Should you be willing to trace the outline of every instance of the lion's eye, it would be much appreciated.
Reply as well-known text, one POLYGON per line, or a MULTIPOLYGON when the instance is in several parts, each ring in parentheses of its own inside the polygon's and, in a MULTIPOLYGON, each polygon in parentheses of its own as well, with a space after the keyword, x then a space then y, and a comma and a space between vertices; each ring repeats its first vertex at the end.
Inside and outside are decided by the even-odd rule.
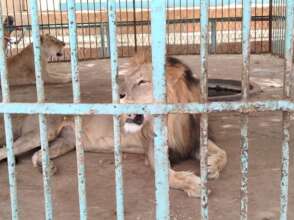
POLYGON ((138 85, 141 85, 147 83, 147 81, 145 80, 140 80, 138 83, 138 85))

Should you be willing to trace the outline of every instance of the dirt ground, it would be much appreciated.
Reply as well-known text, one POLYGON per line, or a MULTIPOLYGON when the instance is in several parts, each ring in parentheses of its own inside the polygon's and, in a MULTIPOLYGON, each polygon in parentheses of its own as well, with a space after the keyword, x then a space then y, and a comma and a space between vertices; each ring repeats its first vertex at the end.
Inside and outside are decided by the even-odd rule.
MULTIPOLYGON (((281 146, 282 141, 281 128, 281 113, 258 113, 250 114, 249 129, 249 220, 274 220, 279 218, 279 194, 281 146)), ((228 155, 228 165, 218 180, 210 181, 209 186, 212 192, 209 198, 209 214, 211 220, 231 220, 239 219, 240 201, 240 163, 239 159, 240 149, 240 135, 239 114, 226 113, 210 114, 210 123, 216 136, 215 141, 226 150, 228 155)), ((89 215, 89 219, 103 219, 108 220, 115 219, 115 201, 114 160, 112 154, 104 154, 86 153, 87 198, 89 215)), ((145 220, 154 219, 155 212, 154 189, 154 179, 152 171, 144 165, 143 156, 127 154, 124 158, 123 164, 125 199, 125 211, 126 219, 133 220, 145 220)), ((58 170, 57 176, 52 177, 53 205, 55 220, 72 220, 79 219, 76 167, 76 160, 75 151, 55 160, 58 170)), ((16 165, 20 219, 29 220, 37 220, 44 219, 44 209, 42 183, 42 177, 37 169, 32 169, 31 158, 32 152, 19 158, 19 163, 16 165)), ((267 55, 252 56, 251 63, 251 80, 258 84, 262 89, 261 93, 252 97, 251 100, 274 99, 282 98, 283 60, 267 55)), ((111 97, 109 60, 80 62, 82 101, 92 103, 109 102, 111 97)), ((200 200, 193 198, 188 198, 182 191, 170 190, 171 208, 171 220, 179 220, 200 219, 200 200)), ((238 55, 218 55, 209 57, 209 76, 215 78, 240 79, 242 58, 238 55)), ((6 162, 0 162, 0 219, 6 220, 10 219, 10 205, 6 162)), ((71 84, 46 87, 46 97, 49 102, 72 102, 71 84)), ((35 87, 18 87, 11 90, 12 101, 23 102, 31 102, 36 100, 35 87)), ((294 219, 294 180, 293 151, 291 148, 289 200, 289 208, 288 219, 294 219)), ((186 161, 176 166, 177 170, 192 170, 199 175, 199 163, 194 161, 186 161)), ((199 72, 199 56, 181 56, 181 58, 194 69, 196 73, 199 72)), ((50 65, 51 71, 68 72, 70 66, 67 62, 50 65)))

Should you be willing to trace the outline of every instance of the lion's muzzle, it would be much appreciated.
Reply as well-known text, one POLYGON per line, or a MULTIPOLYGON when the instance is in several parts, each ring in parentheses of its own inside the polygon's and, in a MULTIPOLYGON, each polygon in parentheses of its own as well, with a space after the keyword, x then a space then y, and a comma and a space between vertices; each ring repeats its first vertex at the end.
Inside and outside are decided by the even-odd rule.
POLYGON ((134 114, 132 115, 128 115, 128 118, 126 119, 126 123, 133 123, 137 125, 142 125, 144 121, 144 115, 140 114, 134 114))

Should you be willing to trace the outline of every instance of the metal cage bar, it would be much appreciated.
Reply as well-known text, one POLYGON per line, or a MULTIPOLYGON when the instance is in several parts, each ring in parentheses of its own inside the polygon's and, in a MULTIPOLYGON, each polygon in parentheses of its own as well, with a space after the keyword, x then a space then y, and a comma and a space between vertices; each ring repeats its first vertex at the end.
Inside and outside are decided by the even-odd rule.
MULTIPOLYGON (((165 67, 166 43, 166 1, 151 1, 151 26, 152 48, 152 67, 153 95, 155 103, 166 103, 166 90, 165 67)), ((168 156, 167 135, 166 116, 164 115, 154 116, 154 133, 155 131, 154 140, 154 156, 155 184, 156 206, 156 220, 166 220, 170 219, 169 212, 169 167, 168 156)))
MULTIPOLYGON (((294 74, 293 73, 293 40, 294 18, 294 0, 287 0, 286 5, 286 27, 285 32, 284 57, 284 87, 283 94, 285 99, 290 99, 291 93, 291 86, 294 74)), ((281 177, 280 208, 280 220, 286 220, 287 218, 288 199, 289 167, 289 147, 290 133, 289 129, 290 125, 290 113, 286 111, 283 111, 282 121, 283 129, 282 157, 281 172, 281 177)))
MULTIPOLYGON (((123 183, 122 160, 121 152, 120 147, 120 125, 119 116, 113 116, 114 124, 113 122, 114 136, 114 147, 115 167, 115 171, 116 193, 116 206, 117 220, 124 220, 124 204, 123 183)), ((112 99, 113 103, 119 103, 119 88, 117 80, 118 74, 118 56, 117 51, 116 18, 116 2, 113 0, 108 3, 109 28, 110 44, 111 73, 112 91, 112 99)))
MULTIPOLYGON (((9 113, 4 113, 4 118, 5 136, 6 140, 7 160, 8 164, 9 186, 10 193, 11 215, 11 220, 19 220, 18 206, 16 181, 15 164, 15 158, 13 150, 13 134, 12 119, 9 113)), ((1 78, 2 99, 2 103, 10 103, 10 95, 8 77, 7 69, 6 64, 6 51, 5 53, 4 35, 3 16, 0 16, 0 71, 1 75, 0 80, 1 78)), ((2 12, 2 4, 0 1, 0 12, 2 12)))
MULTIPOLYGON (((208 75, 207 77, 208 71, 207 67, 208 51, 208 19, 209 15, 208 12, 209 4, 209 0, 201 0, 200 5, 200 33, 201 31, 200 38, 200 66, 201 64, 200 71, 200 85, 201 103, 207 103, 208 99, 208 88, 207 81, 208 75)), ((207 178, 207 167, 208 145, 208 113, 203 113, 200 118, 200 157, 201 159, 200 163, 201 171, 201 220, 208 220, 208 201, 207 178)))
POLYGON ((133 114, 144 114, 155 115, 171 113, 184 113, 195 114, 206 113, 229 112, 238 112, 242 113, 259 112, 286 111, 294 112, 294 102, 289 100, 264 100, 266 101, 244 102, 212 102, 205 104, 198 103, 176 104, 127 104, 129 105, 121 104, 90 104, 82 103, 81 104, 65 103, 0 103, 0 113, 17 114, 39 114, 37 113, 52 115, 110 115, 133 114))
MULTIPOLYGON (((242 36, 242 59, 243 63, 242 68, 242 101, 246 103, 248 99, 249 85, 250 61, 250 51, 251 47, 250 47, 251 13, 251 0, 243 1, 243 12, 242 31, 243 29, 242 36)), ((240 156, 241 164, 241 175, 242 173, 241 182, 241 197, 240 220, 246 220, 248 217, 248 113, 242 113, 241 116, 241 158, 240 156)))
MULTIPOLYGON (((68 17, 70 40, 71 62, 72 83, 74 103, 76 104, 80 103, 81 99, 80 90, 79 71, 78 58, 78 45, 77 36, 76 13, 76 4, 75 0, 67 0, 68 12, 68 17)), ((85 167, 84 150, 82 144, 82 120, 81 116, 77 115, 74 117, 75 123, 76 148, 77 162, 78 184, 79 197, 80 215, 80 220, 87 220, 87 209, 86 186, 85 167)))
MULTIPOLYGON (((208 219, 207 176, 207 129, 208 113, 215 112, 241 112, 241 203, 240 218, 244 220, 248 218, 248 117, 249 112, 274 111, 283 111, 283 131, 281 180, 280 211, 280 220, 287 220, 288 188, 289 160, 289 139, 290 113, 294 111, 294 102, 290 100, 291 81, 293 77, 293 41, 294 15, 294 0, 287 0, 286 23, 284 77, 284 100, 269 100, 254 102, 248 102, 248 94, 250 63, 250 37, 251 15, 251 1, 243 1, 242 42, 243 65, 242 76, 242 90, 243 98, 242 102, 217 102, 207 103, 207 87, 208 23, 208 0, 201 0, 200 12, 201 36, 200 56, 201 62, 201 103, 171 104, 166 104, 165 58, 166 48, 166 1, 152 1, 151 6, 152 51, 153 83, 155 104, 118 104, 119 98, 118 94, 117 75, 118 67, 116 37, 116 0, 109 1, 108 9, 109 23, 111 68, 112 72, 112 89, 113 104, 81 104, 78 57, 76 6, 75 0, 68 0, 68 19, 70 35, 71 63, 74 103, 68 104, 45 103, 44 84, 42 78, 41 57, 42 53, 39 29, 37 0, 30 0, 30 5, 32 16, 32 30, 37 89, 38 103, 10 103, 9 90, 4 49, 0 51, 1 86, 4 100, 0 104, 0 112, 4 113, 8 163, 12 216, 13 220, 18 220, 18 211, 15 172, 15 165, 13 151, 13 134, 12 123, 10 114, 39 114, 40 134, 41 140, 45 206, 46 219, 53 219, 52 203, 49 173, 49 163, 46 115, 75 115, 75 126, 79 191, 80 219, 87 220, 87 211, 84 151, 82 145, 82 115, 113 115, 114 119, 116 192, 117 219, 124 220, 124 205, 120 143, 119 114, 149 114, 154 115, 155 174, 156 198, 156 219, 169 219, 169 166, 167 154, 167 139, 166 114, 175 113, 201 113, 201 178, 202 186, 201 215, 202 219, 208 219)), ((0 26, 0 44, 3 48, 3 27, 0 26)))
MULTIPOLYGON (((41 49, 40 31, 39 27, 38 14, 38 0, 30 0, 30 4, 32 24, 32 32, 34 55, 35 71, 37 94, 37 99, 38 103, 44 103, 45 101, 44 82, 42 78, 41 49)), ((52 200, 50 182, 50 174, 49 159, 49 155, 47 131, 47 122, 46 118, 44 114, 39 114, 40 138, 41 142, 42 162, 43 179, 44 185, 45 209, 45 214, 46 220, 50 220, 53 219, 52 200)))

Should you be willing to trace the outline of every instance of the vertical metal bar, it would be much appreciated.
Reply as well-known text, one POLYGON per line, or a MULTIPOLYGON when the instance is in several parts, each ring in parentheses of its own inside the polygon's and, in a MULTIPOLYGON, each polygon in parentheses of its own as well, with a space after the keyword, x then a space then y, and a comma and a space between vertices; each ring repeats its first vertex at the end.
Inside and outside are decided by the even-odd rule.
MULTIPOLYGON (((254 22, 254 53, 257 53, 257 19, 255 19, 254 22)), ((256 18, 257 14, 257 0, 255 0, 254 17, 255 16, 256 18)))
MULTIPOLYGON (((116 206, 117 220, 124 220, 124 204, 123 183, 122 160, 120 142, 120 125, 119 116, 113 116, 114 124, 113 129, 114 127, 114 146, 115 168, 116 194, 116 206)), ((116 0, 112 0, 108 2, 109 29, 110 49, 111 66, 112 78, 111 76, 112 82, 112 97, 113 103, 119 103, 119 87, 117 83, 118 65, 117 43, 116 26, 116 0)))
MULTIPOLYGON (((98 20, 97 22, 97 16, 96 1, 94 0, 92 0, 94 17, 94 23, 95 23, 94 27, 95 43, 95 48, 97 52, 97 57, 94 58, 99 58, 99 52, 98 54, 99 49, 98 44, 98 32, 97 28, 101 26, 97 24, 98 20)), ((99 13, 101 13, 100 11, 99 13)))
MULTIPOLYGON (((286 25, 285 34, 284 57, 285 55, 284 62, 284 85, 283 94, 285 99, 289 99, 291 94, 291 89, 293 77, 293 39, 294 17, 294 1, 290 0, 287 0, 286 5, 286 25)), ((290 124, 290 112, 283 112, 283 133, 282 154, 281 177, 280 210, 280 220, 287 220, 288 196, 288 189, 289 177, 288 179, 289 171, 289 146, 290 134, 289 130, 290 124)))
POLYGON ((104 23, 102 19, 102 4, 101 0, 99 2, 99 8, 100 14, 99 12, 100 28, 100 35, 101 39, 100 37, 101 49, 101 56, 103 59, 106 55, 104 54, 105 52, 104 34, 104 23))
MULTIPOLYGON (((9 177, 10 200, 11 206, 11 220, 19 220, 18 211, 17 192, 17 188, 15 172, 15 159, 13 149, 13 131, 11 115, 9 114, 4 114, 4 121, 7 152, 8 173, 9 177)), ((2 103, 10 103, 10 97, 8 77, 6 65, 6 54, 4 48, 4 35, 3 18, 2 13, 3 11, 2 4, 0 1, 0 14, 1 12, 0 19, 0 71, 1 75, 0 80, 1 78, 2 98, 2 103)))
POLYGON ((136 21, 136 2, 137 1, 133 0, 133 22, 134 36, 135 52, 137 51, 137 29, 136 24, 137 26, 136 21))
POLYGON ((272 50, 272 44, 273 28, 272 22, 273 18, 273 0, 269 0, 269 51, 270 53, 274 52, 272 50))
MULTIPOLYGON (((44 83, 42 77, 41 51, 40 32, 38 17, 38 0, 30 0, 30 4, 32 23, 32 30, 33 44, 34 54, 35 72, 37 92, 37 97, 38 103, 45 103, 44 83)), ((52 202, 51 190, 50 183, 50 178, 49 155, 48 146, 47 127, 47 123, 46 118, 44 114, 39 114, 40 138, 41 140, 42 158, 43 180, 44 184, 45 209, 46 220, 50 220, 53 219, 52 202)))
MULTIPOLYGON (((127 56, 131 55, 130 54, 130 38, 129 34, 130 32, 129 25, 126 26, 127 30, 127 34, 126 32, 127 38, 127 56)), ((125 0, 125 6, 126 10, 125 8, 126 17, 127 25, 129 22, 129 13, 128 0, 125 0)))
MULTIPOLYGON (((90 52, 89 57, 86 58, 92 58, 92 42, 91 37, 92 39, 91 29, 90 20, 89 5, 89 0, 86 1, 87 9, 87 16, 88 32, 89 48, 90 52)), ((95 3, 94 4, 95 6, 95 3)))
MULTIPOLYGON (((15 4, 14 0, 12 2, 12 6, 13 14, 15 21, 15 26, 17 22, 16 17, 16 13, 14 12, 16 12, 15 8, 15 4)), ((19 44, 16 44, 16 53, 20 52, 19 51, 19 44)), ((16 34, 16 41, 18 41, 18 37, 16 34)))
POLYGON ((216 20, 211 20, 211 53, 215 54, 216 53, 217 41, 217 33, 216 24, 216 20))
MULTIPOLYGON (((208 100, 207 74, 208 69, 207 68, 208 44, 208 18, 209 0, 201 0, 200 4, 200 32, 201 30, 200 37, 200 63, 201 67, 200 72, 200 81, 201 87, 200 85, 201 101, 202 103, 206 103, 208 100)), ((200 149, 201 159, 200 163, 201 171, 201 220, 208 220, 208 201, 207 178, 207 156, 208 134, 208 113, 203 113, 205 114, 201 114, 200 123, 200 149)))
POLYGON ((83 10, 84 12, 83 4, 82 0, 79 1, 80 7, 80 12, 81 16, 80 17, 80 21, 82 25, 80 26, 82 31, 82 59, 85 59, 87 56, 85 50, 86 52, 85 41, 85 29, 83 24, 84 22, 83 10))
MULTIPOLYGON (((68 0, 68 17, 69 29, 70 43, 71 63, 72 81, 73 89, 73 93, 74 103, 80 103, 81 100, 80 95, 79 67, 78 64, 78 45, 77 36, 76 13, 76 7, 75 0, 68 0)), ((80 220, 86 220, 88 215, 87 212, 86 186, 85 169, 84 149, 83 149, 81 137, 82 129, 82 120, 81 116, 75 116, 75 125, 76 147, 77 162, 78 182, 79 199, 80 215, 80 220)))
MULTIPOLYGON (((164 103, 166 100, 166 90, 165 67, 166 45, 166 1, 151 1, 151 25, 152 47, 152 57, 153 79, 153 93, 154 101, 158 103, 164 103)), ((167 144, 167 136, 166 117, 162 115, 154 117, 154 129, 155 133, 154 142, 155 175, 156 199, 156 220, 168 220, 169 218, 169 165, 167 153, 168 149, 167 144)))
MULTIPOLYGON (((62 37, 62 41, 65 41, 64 33, 65 35, 64 31, 65 32, 64 30, 66 28, 62 25, 64 24, 63 19, 63 15, 64 11, 62 9, 60 12, 60 19, 62 27, 61 30, 62 37)), ((67 58, 66 57, 66 53, 64 53, 63 56, 63 60, 69 59, 67 58)), ((67 5, 67 2, 66 3, 67 5)))
MULTIPOLYGON (((243 62, 242 71, 242 100, 246 103, 248 98, 249 84, 250 58, 250 37, 251 15, 251 0, 243 1, 243 8, 242 31, 242 58, 243 62)), ((241 191, 240 218, 242 220, 247 220, 248 202, 248 114, 244 113, 245 114, 241 114, 241 158, 240 156, 241 164, 241 188, 240 193, 241 191)))
POLYGON ((50 16, 49 9, 48 0, 46 0, 46 8, 47 22, 48 27, 49 31, 49 34, 51 34, 51 27, 50 22, 51 24, 50 20, 50 16))

